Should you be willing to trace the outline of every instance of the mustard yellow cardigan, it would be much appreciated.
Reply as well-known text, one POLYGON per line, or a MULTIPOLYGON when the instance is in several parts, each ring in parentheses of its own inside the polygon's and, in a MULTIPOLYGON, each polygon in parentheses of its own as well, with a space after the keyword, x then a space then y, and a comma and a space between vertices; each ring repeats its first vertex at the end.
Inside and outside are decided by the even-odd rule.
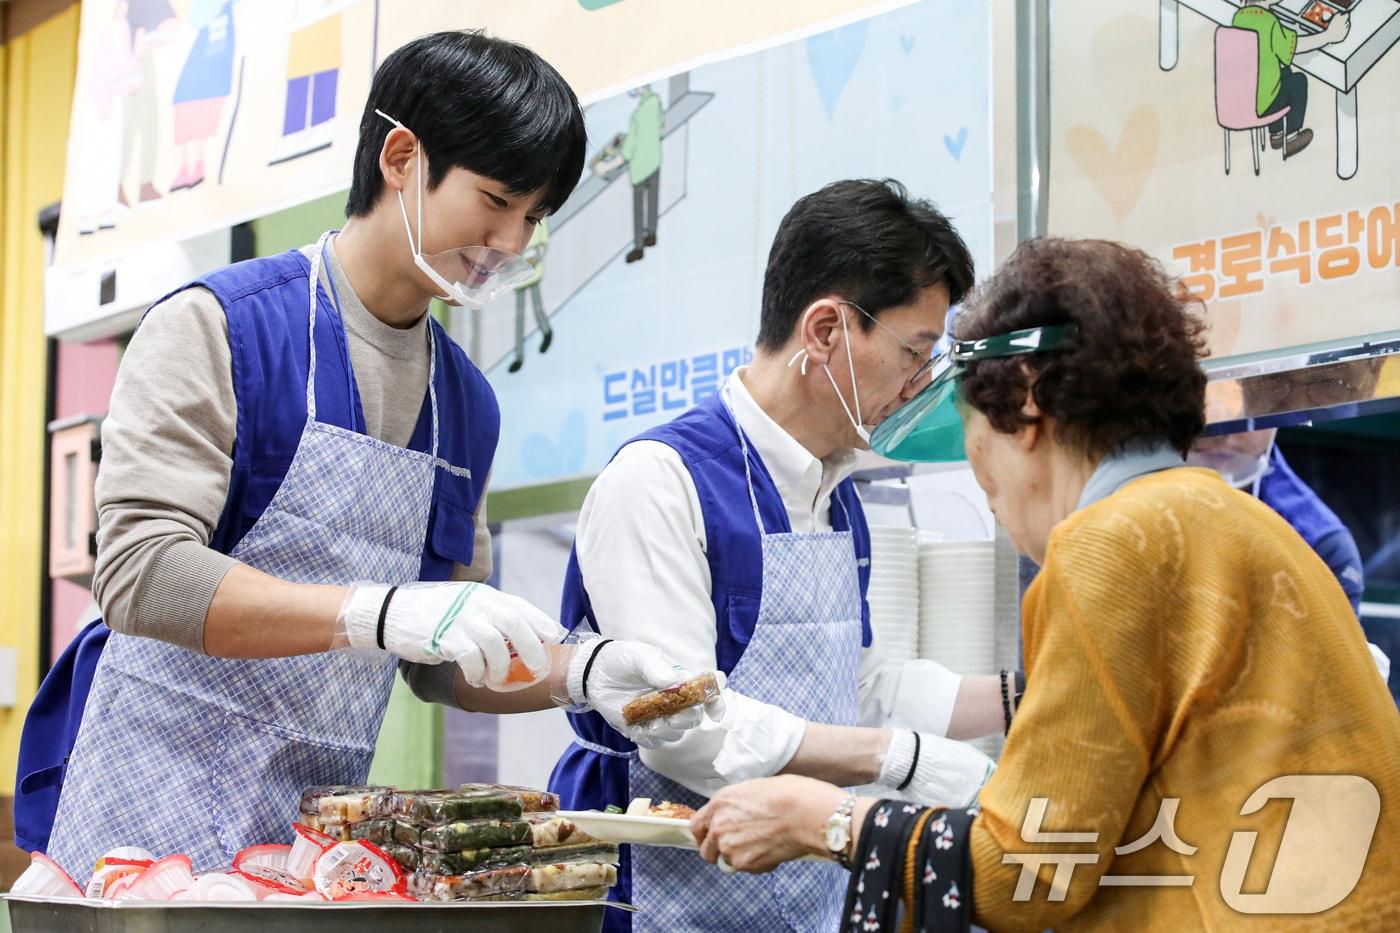
POLYGON ((1028 688, 1008 736, 1000 767, 984 789, 972 834, 975 921, 991 930, 1073 930, 1400 929, 1400 714, 1379 676, 1349 602, 1328 568, 1289 525, 1266 505, 1230 487, 1211 471, 1181 467, 1141 478, 1063 521, 1051 535, 1043 568, 1023 601, 1023 641, 1028 688), (1289 890, 1304 901, 1348 885, 1347 846, 1361 845, 1374 824, 1374 836, 1358 884, 1336 907, 1309 915, 1255 914, 1234 909, 1272 909, 1289 890), (1358 775, 1373 784, 1381 805, 1377 823, 1369 791, 1355 777, 1330 784, 1306 778, 1309 803, 1278 799, 1242 815, 1250 796, 1273 779, 1295 774, 1358 775), (1014 900, 1022 865, 1005 861, 1006 854, 1082 855, 1058 901, 1048 899, 1057 864, 1040 865, 1029 900, 1014 900), (1025 841, 1021 831, 1033 798, 1046 798, 1041 832, 1098 834, 1094 842, 1025 841), (1163 838, 1123 855, 1114 852, 1147 836, 1167 799, 1178 799, 1171 846, 1163 838), (1247 835, 1236 840, 1236 884, 1221 877, 1235 833, 1258 833, 1251 851, 1247 835), (1191 886, 1146 886, 1133 878, 1193 877, 1191 886), (1290 809, 1297 810, 1286 857, 1279 852, 1290 809))

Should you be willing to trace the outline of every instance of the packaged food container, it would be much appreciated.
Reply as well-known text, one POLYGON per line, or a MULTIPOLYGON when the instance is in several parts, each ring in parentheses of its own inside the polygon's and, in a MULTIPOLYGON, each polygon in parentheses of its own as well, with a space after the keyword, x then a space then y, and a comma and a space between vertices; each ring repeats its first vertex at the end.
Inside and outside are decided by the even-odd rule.
POLYGON ((395 820, 386 818, 366 821, 350 825, 349 829, 352 840, 360 840, 370 842, 381 847, 394 841, 395 820))
POLYGON ((287 857, 286 870, 309 887, 315 864, 324 850, 336 844, 337 839, 302 824, 293 824, 294 840, 287 857))
POLYGON ((625 722, 630 725, 651 721, 710 701, 720 696, 721 691, 714 673, 707 672, 689 680, 680 682, 658 691, 644 695, 624 705, 623 714, 625 722))
POLYGON ((555 814, 542 813, 526 815, 527 822, 531 825, 533 847, 538 848, 553 847, 573 843, 590 842, 594 839, 579 828, 573 821, 555 814))
POLYGON ((530 870, 527 866, 518 865, 454 876, 439 876, 434 880, 432 899, 440 901, 480 898, 510 894, 521 894, 525 892, 530 870))
POLYGON ((376 787, 347 793, 321 796, 317 801, 317 811, 323 825, 332 823, 353 824, 366 820, 387 817, 392 814, 397 796, 391 788, 376 787))
POLYGON ((530 849, 524 861, 528 864, 535 866, 573 862, 601 863, 615 865, 619 864, 620 853, 618 846, 613 843, 595 841, 540 849, 530 849))
POLYGON ((559 810, 560 802, 558 795, 551 792, 511 785, 476 783, 462 784, 458 789, 460 793, 501 793, 510 794, 520 801, 523 813, 553 812, 559 810))
POLYGON ((138 874, 154 862, 155 858, 150 852, 139 847, 125 846, 113 849, 103 855, 96 863, 85 892, 87 897, 96 898, 111 897, 117 893, 116 885, 128 877, 138 874))
POLYGON ((257 893, 249 881, 236 874, 208 873, 198 877, 189 889, 185 899, 197 901, 214 902, 228 902, 257 901, 257 893))
POLYGON ((121 895, 122 899, 150 901, 170 901, 173 896, 189 889, 196 883, 189 857, 182 854, 176 854, 158 860, 142 872, 126 885, 121 895))
POLYGON ((315 889, 329 900, 337 900, 356 894, 374 892, 403 891, 406 876, 395 860, 374 844, 362 842, 338 843, 325 851, 317 861, 313 874, 315 889))
POLYGON ((471 849, 530 844, 532 837, 531 825, 523 820, 475 820, 455 822, 422 828, 420 836, 422 849, 445 852, 454 852, 471 849))
POLYGON ((543 865, 531 868, 527 888, 529 892, 548 893, 600 886, 613 886, 617 880, 617 869, 615 865, 598 862, 571 862, 567 863, 543 865))
POLYGON ((85 893, 68 874, 54 861, 42 852, 32 852, 30 865, 20 876, 11 887, 11 893, 24 895, 83 898, 85 893))
POLYGON ((461 850, 456 852, 422 852, 419 858, 419 867, 434 874, 453 875, 465 874, 479 869, 527 863, 533 851, 529 845, 461 850))
POLYGON ((408 816, 412 822, 422 825, 485 819, 518 819, 523 813, 521 801, 515 796, 503 792, 487 791, 473 791, 441 795, 418 796, 413 800, 408 816))

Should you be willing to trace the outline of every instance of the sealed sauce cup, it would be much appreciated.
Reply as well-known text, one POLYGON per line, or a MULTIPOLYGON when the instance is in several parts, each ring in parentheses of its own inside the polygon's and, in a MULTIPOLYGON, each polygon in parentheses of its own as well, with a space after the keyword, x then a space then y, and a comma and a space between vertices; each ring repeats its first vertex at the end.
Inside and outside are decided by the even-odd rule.
POLYGON ((372 843, 357 841, 338 844, 324 851, 314 869, 313 879, 316 890, 328 900, 341 900, 360 894, 397 892, 402 893, 406 885, 404 873, 395 860, 372 843))
POLYGON ((79 898, 84 897, 84 892, 68 874, 54 861, 43 853, 35 852, 31 856, 31 864, 13 884, 10 893, 37 896, 79 898))
POLYGON ((119 897, 125 900, 166 901, 193 886, 195 879, 189 857, 182 854, 176 854, 158 860, 127 884, 119 897))
POLYGON ((545 663, 538 672, 531 671, 520 658, 513 645, 507 640, 506 644, 509 651, 510 662, 505 679, 498 683, 488 682, 487 686, 493 691, 502 692, 511 692, 527 688, 544 680, 550 672, 551 666, 550 656, 546 653, 545 663))
POLYGON ((156 857, 144 849, 132 846, 124 846, 111 850, 103 855, 96 863, 86 889, 86 896, 92 898, 110 898, 118 892, 118 884, 131 876, 137 875, 154 863, 156 857))
POLYGON ((294 823, 292 827, 295 835, 286 863, 283 867, 292 875, 301 881, 306 888, 314 886, 312 881, 315 864, 325 850, 337 844, 339 840, 304 824, 294 823))
POLYGON ((288 867, 293 846, 280 845, 258 845, 245 848, 234 857, 234 869, 241 876, 253 884, 261 900, 273 893, 295 895, 306 893, 307 885, 288 867))

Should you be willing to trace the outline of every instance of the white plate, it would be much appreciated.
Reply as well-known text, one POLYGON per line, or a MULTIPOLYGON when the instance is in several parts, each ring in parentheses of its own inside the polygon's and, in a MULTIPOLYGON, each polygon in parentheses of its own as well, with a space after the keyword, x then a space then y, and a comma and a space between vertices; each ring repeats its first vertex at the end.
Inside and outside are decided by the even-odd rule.
POLYGON ((559 811, 559 816, 570 820, 586 833, 600 840, 622 844, 635 844, 692 849, 698 848, 689 826, 689 820, 649 816, 607 813, 596 811, 559 811))

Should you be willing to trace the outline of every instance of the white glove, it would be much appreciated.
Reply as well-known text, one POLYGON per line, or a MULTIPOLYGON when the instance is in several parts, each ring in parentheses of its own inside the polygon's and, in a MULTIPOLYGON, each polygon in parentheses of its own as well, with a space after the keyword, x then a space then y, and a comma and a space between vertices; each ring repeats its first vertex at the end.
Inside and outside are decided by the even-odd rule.
POLYGON ((969 744, 928 733, 915 733, 906 729, 894 728, 881 767, 877 784, 898 790, 910 799, 923 804, 962 807, 970 806, 976 799, 979 791, 995 769, 995 764, 988 756, 969 744))
POLYGON ((642 695, 674 685, 696 675, 677 665, 659 648, 639 642, 597 639, 581 644, 571 660, 565 683, 568 701, 578 707, 587 707, 599 712, 611 726, 640 747, 653 748, 677 740, 690 730, 699 726, 706 715, 717 721, 723 717, 722 693, 725 682, 723 672, 714 672, 721 693, 705 704, 633 726, 626 725, 622 710, 626 704, 642 695))
POLYGON ((550 657, 544 645, 559 643, 567 634, 555 620, 523 599, 477 583, 447 582, 439 583, 413 583, 393 588, 382 585, 363 585, 353 588, 341 608, 336 625, 350 647, 363 650, 384 650, 410 662, 437 664, 445 661, 456 663, 471 686, 504 684, 511 666, 513 652, 537 680, 549 670, 550 657))

